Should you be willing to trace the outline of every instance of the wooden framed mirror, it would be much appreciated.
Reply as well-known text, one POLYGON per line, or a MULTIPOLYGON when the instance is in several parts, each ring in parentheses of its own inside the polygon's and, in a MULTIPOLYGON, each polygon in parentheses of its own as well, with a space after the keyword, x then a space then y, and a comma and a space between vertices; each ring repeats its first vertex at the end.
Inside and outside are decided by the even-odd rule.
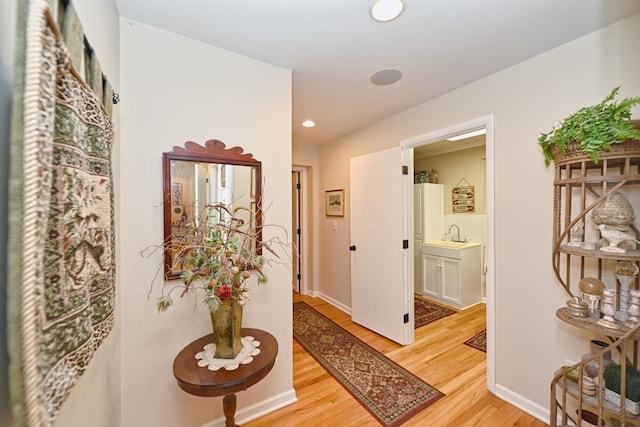
POLYGON ((228 149, 222 141, 213 139, 205 142, 204 146, 191 141, 185 142, 184 147, 174 146, 172 151, 163 153, 163 201, 164 223, 164 271, 166 279, 178 279, 182 271, 175 266, 173 257, 180 238, 189 232, 188 224, 200 218, 200 212, 208 206, 222 203, 232 209, 241 208, 246 214, 245 222, 255 236, 254 247, 260 252, 262 220, 261 205, 261 162, 253 158, 252 154, 243 152, 242 147, 233 147, 228 149))

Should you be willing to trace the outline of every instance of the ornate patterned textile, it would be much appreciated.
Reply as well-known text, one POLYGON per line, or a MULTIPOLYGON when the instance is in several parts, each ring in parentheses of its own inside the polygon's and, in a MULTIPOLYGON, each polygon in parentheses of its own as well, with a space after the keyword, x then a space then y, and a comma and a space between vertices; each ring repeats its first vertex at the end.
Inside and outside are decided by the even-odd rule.
POLYGON ((477 349, 486 353, 486 329, 484 329, 484 330, 474 336, 463 343, 465 344, 472 347, 477 349))
POLYGON ((404 423, 416 414, 443 397, 444 394, 383 355, 342 328, 309 305, 304 302, 295 302, 293 310, 293 334, 295 339, 310 354, 366 409, 385 427, 396 427, 404 423))
POLYGON ((415 293, 414 298, 414 328, 416 329, 423 326, 450 315, 456 313, 456 311, 442 305, 434 303, 427 299, 415 293))
POLYGON ((17 317, 10 319, 11 384, 12 400, 18 424, 31 426, 50 426, 71 389, 85 370, 95 351, 112 329, 115 291, 115 246, 111 151, 114 135, 112 124, 100 102, 77 74, 45 2, 30 3, 27 27, 24 96, 23 102, 24 132, 22 174, 20 255, 13 258, 20 263, 8 267, 20 271, 20 280, 12 280, 8 287, 12 302, 19 301, 21 310, 13 310, 17 317))

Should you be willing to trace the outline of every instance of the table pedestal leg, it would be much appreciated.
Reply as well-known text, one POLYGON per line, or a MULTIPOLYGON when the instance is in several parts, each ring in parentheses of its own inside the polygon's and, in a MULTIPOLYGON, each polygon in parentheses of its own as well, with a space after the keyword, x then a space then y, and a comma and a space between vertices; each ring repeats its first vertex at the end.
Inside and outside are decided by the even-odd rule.
POLYGON ((240 427, 235 424, 234 418, 236 409, 236 395, 232 393, 224 396, 223 401, 223 411, 226 418, 225 427, 240 427))

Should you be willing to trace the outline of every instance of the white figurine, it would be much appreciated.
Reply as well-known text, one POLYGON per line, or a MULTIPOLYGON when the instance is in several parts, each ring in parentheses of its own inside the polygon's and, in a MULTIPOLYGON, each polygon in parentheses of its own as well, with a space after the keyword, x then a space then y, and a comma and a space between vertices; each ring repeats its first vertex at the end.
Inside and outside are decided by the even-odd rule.
POLYGON ((609 229, 606 224, 600 224, 598 227, 600 231, 602 238, 606 240, 609 244, 608 246, 604 246, 599 249, 606 252, 626 253, 626 249, 618 247, 619 244, 625 242, 631 242, 640 243, 640 241, 636 240, 635 235, 631 233, 625 231, 614 229, 609 229))
POLYGON ((580 247, 582 244, 581 240, 584 233, 584 222, 578 222, 571 228, 570 235, 570 240, 568 243, 569 246, 573 246, 580 247))

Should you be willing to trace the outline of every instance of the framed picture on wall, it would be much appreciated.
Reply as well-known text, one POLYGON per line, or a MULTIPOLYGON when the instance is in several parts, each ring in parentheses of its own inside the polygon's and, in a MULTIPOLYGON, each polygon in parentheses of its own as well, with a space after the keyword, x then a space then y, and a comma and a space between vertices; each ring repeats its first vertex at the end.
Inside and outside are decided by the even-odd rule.
POLYGON ((326 216, 344 216, 344 189, 339 189, 337 190, 330 190, 326 191, 325 206, 326 216))

